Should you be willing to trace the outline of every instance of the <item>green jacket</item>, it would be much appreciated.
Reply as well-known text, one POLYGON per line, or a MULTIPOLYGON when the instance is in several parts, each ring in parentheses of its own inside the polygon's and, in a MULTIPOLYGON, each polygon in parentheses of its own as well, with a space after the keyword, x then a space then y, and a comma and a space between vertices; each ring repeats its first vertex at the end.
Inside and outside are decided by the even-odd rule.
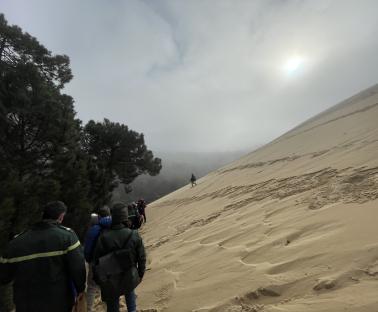
POLYGON ((131 254, 133 262, 135 265, 135 272, 132 276, 133 281, 130 282, 134 285, 137 285, 142 278, 145 272, 146 262, 146 256, 144 247, 142 239, 137 231, 132 230, 128 228, 122 224, 112 225, 110 229, 103 231, 100 235, 97 242, 94 253, 94 263, 97 263, 99 258, 112 252, 121 249, 126 248, 125 243, 127 242, 127 246, 127 247, 131 249, 131 254), (131 238, 127 241, 127 240, 131 234, 131 238))
POLYGON ((49 221, 43 221, 36 224, 29 230, 19 235, 11 241, 0 259, 0 283, 5 284, 14 281, 13 287, 14 291, 14 301, 18 312, 26 311, 31 312, 64 312, 71 311, 74 301, 74 292, 80 293, 85 290, 86 273, 84 256, 76 234, 70 229, 49 221))

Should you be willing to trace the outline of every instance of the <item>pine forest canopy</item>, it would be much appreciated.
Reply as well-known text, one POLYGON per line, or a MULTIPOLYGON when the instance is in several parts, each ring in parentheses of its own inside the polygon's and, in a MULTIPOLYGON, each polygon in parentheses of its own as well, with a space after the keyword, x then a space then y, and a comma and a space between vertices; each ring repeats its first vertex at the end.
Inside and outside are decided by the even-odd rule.
POLYGON ((152 152, 146 148, 143 135, 131 130, 125 125, 112 122, 106 119, 102 122, 89 121, 84 127, 76 116, 73 97, 62 93, 63 87, 73 78, 68 55, 54 55, 29 34, 22 31, 19 27, 8 25, 4 15, 0 14, 0 174, 0 251, 9 239, 40 218, 41 208, 46 202, 59 199, 65 202, 69 208, 66 220, 66 225, 73 227, 81 237, 85 229, 82 225, 88 222, 90 213, 110 201, 112 191, 118 180, 127 186, 141 173, 156 175, 161 171, 161 160, 154 157, 152 152))
MULTIPOLYGON (((19 27, 8 25, 4 15, 0 13, 0 254, 6 243, 16 234, 22 231, 41 217, 41 207, 50 200, 63 200, 69 209, 64 223, 73 228, 80 237, 84 236, 91 212, 110 202, 113 190, 117 185, 117 181, 121 181, 127 187, 141 173, 156 175, 161 171, 161 160, 154 157, 152 152, 146 148, 143 135, 131 130, 125 125, 114 123, 106 119, 102 122, 89 121, 85 127, 76 116, 73 97, 62 93, 63 87, 73 78, 69 64, 69 58, 64 55, 54 55, 29 34, 23 32, 19 27)), ((0 287, 0 311, 11 311, 12 307, 11 292, 9 287, 0 287)))

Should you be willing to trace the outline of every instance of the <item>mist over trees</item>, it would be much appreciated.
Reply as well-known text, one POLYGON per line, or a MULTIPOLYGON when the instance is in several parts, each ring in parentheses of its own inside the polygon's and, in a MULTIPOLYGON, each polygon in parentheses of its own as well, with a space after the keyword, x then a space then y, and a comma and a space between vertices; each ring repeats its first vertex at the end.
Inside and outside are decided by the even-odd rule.
POLYGON ((92 180, 92 195, 95 200, 105 204, 111 200, 113 188, 121 182, 129 190, 131 190, 130 184, 141 174, 147 174, 153 176, 157 175, 161 169, 161 160, 154 157, 152 152, 148 150, 144 142, 144 135, 128 129, 126 125, 111 122, 105 118, 103 122, 99 122, 89 121, 83 130, 82 141, 82 146, 85 152, 90 158, 90 162, 94 167, 93 173, 90 177, 92 180))
POLYGON ((215 170, 241 157, 253 149, 228 152, 177 152, 162 152, 158 153, 163 160, 163 167, 158 176, 139 175, 131 185, 133 190, 129 193, 126 193, 122 185, 116 188, 113 193, 114 200, 122 200, 126 202, 130 202, 135 201, 140 198, 144 198, 149 203, 182 187, 190 184, 190 177, 193 172, 198 179, 215 170))
MULTIPOLYGON (((16 234, 22 231, 40 218, 43 205, 52 200, 63 200, 69 209, 64 223, 72 228, 82 237, 91 212, 95 211, 110 200, 113 189, 117 186, 116 179, 128 186, 139 175, 145 173, 152 175, 159 174, 161 167, 161 160, 154 157, 152 152, 145 145, 143 135, 131 130, 125 125, 114 123, 106 119, 102 122, 89 121, 84 127, 76 115, 73 98, 63 93, 63 87, 73 78, 68 55, 54 55, 29 34, 22 31, 19 27, 8 25, 4 15, 0 14, 0 253, 8 241, 16 234)), ((9 301, 1 300, 5 296, 0 296, 0 311, 6 311, 10 308, 9 301)))

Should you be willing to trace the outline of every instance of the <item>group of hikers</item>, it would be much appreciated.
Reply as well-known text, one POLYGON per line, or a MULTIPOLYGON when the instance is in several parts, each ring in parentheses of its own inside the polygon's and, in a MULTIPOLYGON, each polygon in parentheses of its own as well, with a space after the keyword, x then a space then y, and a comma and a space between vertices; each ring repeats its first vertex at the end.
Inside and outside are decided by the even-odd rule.
POLYGON ((106 206, 100 208, 97 214, 91 214, 91 224, 85 238, 84 251, 74 231, 61 225, 67 211, 66 205, 60 201, 50 202, 44 206, 42 220, 34 225, 11 240, 0 258, 0 284, 7 284, 13 282, 13 299, 17 312, 71 312, 76 303, 85 301, 85 289, 86 291, 87 311, 92 311, 96 294, 101 289, 101 300, 105 302, 109 312, 119 311, 119 298, 124 295, 128 312, 136 312, 136 300, 135 289, 142 281, 146 267, 146 256, 143 241, 137 230, 146 220, 146 203, 143 199, 126 206, 123 202, 117 202, 110 208, 106 206))
MULTIPOLYGON (((17 312, 71 312, 77 302, 87 302, 87 312, 92 312, 96 295, 101 289, 101 298, 106 304, 108 312, 119 312, 119 298, 124 295, 128 312, 136 312, 136 300, 135 289, 142 281, 146 267, 146 256, 143 241, 137 230, 146 222, 146 202, 142 199, 128 205, 121 202, 116 203, 110 208, 106 206, 101 207, 96 214, 91 215, 90 227, 85 237, 83 249, 75 232, 71 229, 61 225, 67 211, 66 205, 60 201, 54 201, 44 205, 42 220, 10 241, 0 258, 0 284, 6 285, 13 282, 13 299, 17 312)), ((193 173, 190 179, 193 188, 196 184, 196 178, 193 173)))

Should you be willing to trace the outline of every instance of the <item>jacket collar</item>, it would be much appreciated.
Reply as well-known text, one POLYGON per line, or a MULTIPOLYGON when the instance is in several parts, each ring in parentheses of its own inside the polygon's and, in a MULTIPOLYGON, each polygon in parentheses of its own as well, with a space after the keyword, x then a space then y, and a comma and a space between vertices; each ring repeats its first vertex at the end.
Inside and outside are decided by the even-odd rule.
POLYGON ((112 229, 117 229, 128 228, 123 224, 114 224, 116 225, 112 225, 111 228, 112 229))
POLYGON ((38 222, 33 225, 33 228, 39 228, 39 229, 43 228, 47 228, 53 226, 57 226, 58 224, 59 223, 55 220, 42 220, 38 222))

